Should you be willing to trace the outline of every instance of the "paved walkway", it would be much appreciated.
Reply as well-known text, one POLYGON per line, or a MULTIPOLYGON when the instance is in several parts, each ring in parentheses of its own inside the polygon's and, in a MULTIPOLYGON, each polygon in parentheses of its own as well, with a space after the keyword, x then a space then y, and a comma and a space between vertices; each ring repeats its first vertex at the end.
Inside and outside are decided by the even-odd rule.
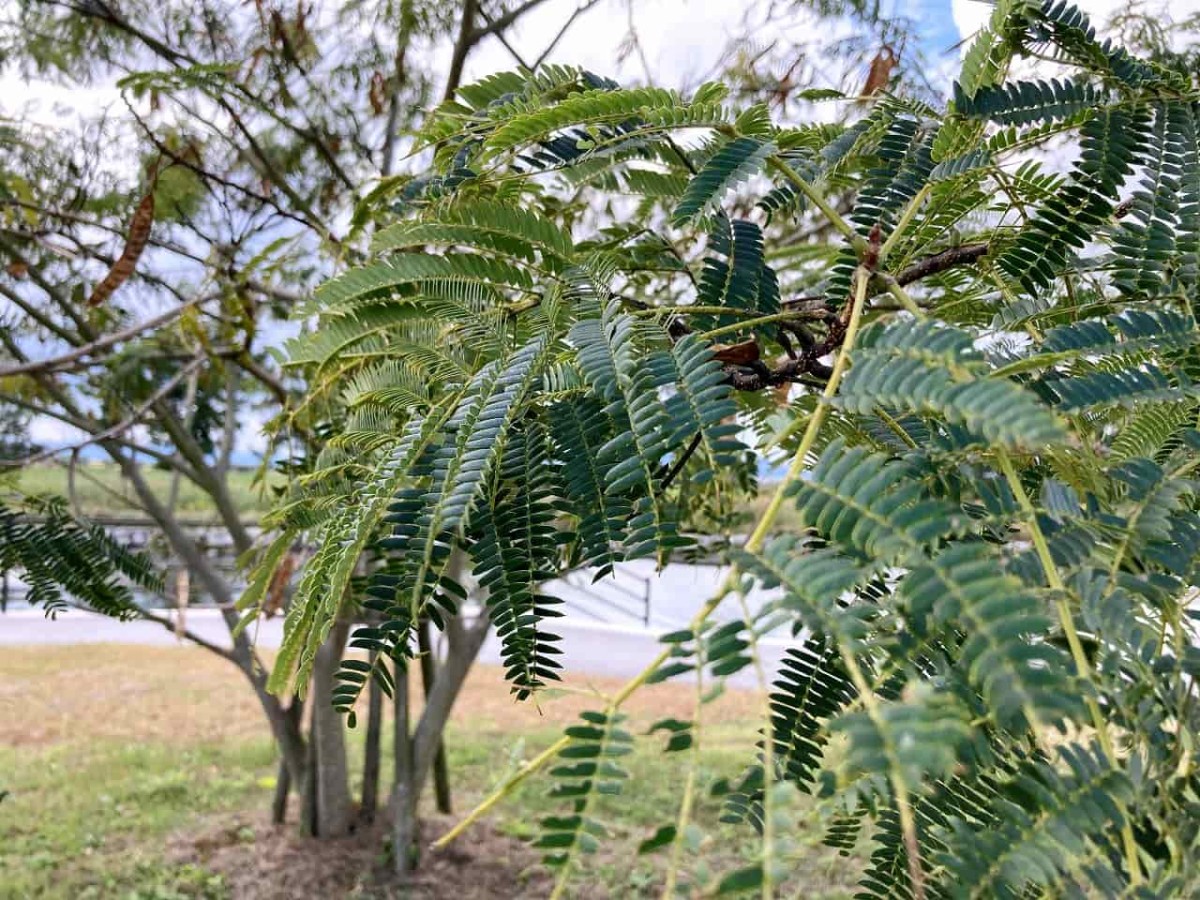
MULTIPOLYGON (((698 608, 716 589, 725 572, 715 566, 672 564, 657 573, 651 560, 620 564, 615 575, 593 584, 587 572, 575 572, 568 579, 550 583, 546 591, 563 599, 563 618, 554 620, 551 627, 561 637, 562 663, 567 671, 587 675, 631 676, 638 673, 662 648, 657 636, 684 627, 698 608)), ((158 624, 144 621, 120 622, 101 616, 73 610, 50 622, 39 610, 23 609, 0 615, 0 645, 111 643, 167 645, 177 643, 173 633, 158 624)), ((187 627, 203 639, 228 647, 230 638, 217 610, 197 608, 187 612, 187 627)), ((793 644, 782 629, 760 642, 760 652, 769 675, 774 673, 785 648, 793 644)), ((282 619, 260 621, 251 631, 252 640, 264 648, 278 648, 282 637, 282 619)), ((731 596, 722 603, 713 618, 725 622, 742 616, 738 600, 731 596)), ((481 650, 482 662, 500 663, 500 644, 492 635, 481 650)), ((732 685, 754 687, 757 678, 749 667, 731 678, 732 685)), ((767 597, 754 591, 746 598, 750 608, 757 608, 767 597)))

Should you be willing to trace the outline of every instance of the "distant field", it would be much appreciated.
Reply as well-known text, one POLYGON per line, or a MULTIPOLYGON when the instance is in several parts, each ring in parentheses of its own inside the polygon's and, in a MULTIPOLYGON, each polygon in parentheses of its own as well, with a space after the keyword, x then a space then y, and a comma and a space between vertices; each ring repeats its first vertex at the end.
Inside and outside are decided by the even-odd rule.
MULTIPOLYGON (((110 463, 81 465, 77 471, 77 493, 85 513, 116 515, 134 510, 132 489, 122 477, 116 466, 110 463)), ((230 488, 236 508, 250 519, 270 508, 273 500, 268 489, 261 483, 255 483, 256 469, 235 469, 229 475, 230 488)), ((63 496, 67 495, 67 471, 65 467, 52 465, 31 466, 19 474, 19 484, 22 490, 29 493, 49 492, 63 496)), ((185 479, 180 482, 178 509, 185 513, 200 515, 213 513, 213 507, 208 497, 193 484, 185 479)), ((756 521, 774 494, 776 483, 763 483, 759 496, 745 509, 749 516, 749 528, 756 521)), ((163 470, 146 468, 145 475, 158 496, 165 499, 170 493, 171 474, 163 470)), ((785 531, 797 527, 798 522, 792 503, 785 503, 776 521, 776 530, 785 531)), ((267 477, 270 484, 280 483, 279 476, 271 472, 267 477)))
MULTIPOLYGON (((117 515, 135 510, 133 489, 123 477, 115 464, 109 463, 81 464, 76 470, 76 492, 84 512, 93 515, 100 514, 117 515)), ((233 501, 239 511, 250 517, 270 507, 272 499, 263 484, 254 484, 255 470, 235 469, 228 476, 233 501)), ((67 468, 55 465, 29 466, 19 474, 18 485, 26 493, 54 493, 65 497, 67 493, 67 468)), ((210 498, 186 478, 180 480, 177 509, 184 513, 203 514, 214 512, 210 498)), ((170 495, 171 473, 161 469, 145 468, 145 476, 157 496, 165 500, 170 495)))

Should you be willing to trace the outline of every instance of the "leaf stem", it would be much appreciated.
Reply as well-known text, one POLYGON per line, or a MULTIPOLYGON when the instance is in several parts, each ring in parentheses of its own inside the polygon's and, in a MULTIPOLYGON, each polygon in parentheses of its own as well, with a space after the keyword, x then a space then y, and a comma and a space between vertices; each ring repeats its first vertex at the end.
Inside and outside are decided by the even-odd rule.
POLYGON ((552 760, 556 755, 570 743, 570 738, 564 735, 519 769, 452 828, 432 843, 432 849, 437 850, 443 848, 457 838, 469 827, 503 799, 513 792, 522 782, 552 760))
POLYGON ((860 258, 866 253, 868 246, 866 239, 855 230, 832 206, 816 188, 802 177, 784 161, 776 155, 768 159, 768 165, 804 194, 806 198, 824 214, 837 231, 844 235, 860 258))
POLYGON ((694 709, 691 730, 691 740, 689 766, 676 823, 676 829, 672 843, 670 859, 662 893, 662 900, 673 900, 676 896, 676 887, 683 848, 685 830, 690 822, 694 798, 697 774, 701 764, 700 755, 700 746, 701 718, 703 703, 703 683, 704 660, 700 658, 696 667, 696 686, 694 700, 694 709))
POLYGON ((727 334, 745 330, 774 322, 792 320, 800 318, 811 318, 802 313, 795 311, 784 311, 747 319, 700 333, 699 337, 710 340, 727 334))
POLYGON ((885 282, 887 290, 901 305, 904 309, 918 319, 924 319, 926 314, 903 288, 896 279, 890 276, 885 276, 885 282))
MULTIPOLYGON (((648 306, 644 308, 628 310, 628 314, 638 317, 653 317, 657 315, 674 313, 702 315, 729 315, 745 317, 753 320, 760 317, 759 311, 742 309, 735 307, 708 305, 697 305, 681 304, 679 305, 648 306)), ((805 313, 798 311, 791 311, 787 314, 794 319, 804 317, 805 313)))
POLYGON ((883 714, 873 690, 862 671, 854 654, 839 645, 839 653, 863 704, 864 709, 878 732, 889 762, 889 778, 894 792, 914 900, 925 900, 924 871, 922 867, 916 824, 907 785, 899 773, 899 762, 894 742, 888 737, 889 733, 883 714))
POLYGON ((932 186, 926 183, 914 197, 905 210, 895 228, 881 247, 879 259, 881 264, 887 259, 888 255, 902 236, 923 203, 931 191, 932 186))
MULTIPOLYGON (((845 336, 840 351, 822 395, 822 401, 814 411, 789 467, 743 548, 749 553, 759 550, 779 513, 784 498, 792 483, 799 479, 829 409, 828 401, 833 398, 844 375, 862 318, 870 273, 860 266, 858 273, 858 283, 845 336)), ((433 843, 434 850, 444 848, 498 803, 509 795, 529 776, 547 764, 571 742, 565 735, 541 752, 480 803, 457 824, 433 843)), ((609 709, 616 710, 653 675, 669 657, 671 648, 664 648, 642 671, 628 681, 609 703, 609 709)), ((718 590, 700 608, 689 624, 689 629, 695 632, 708 618, 737 582, 737 567, 732 567, 718 590)))
MULTIPOLYGON (((1108 726, 1094 695, 1097 688, 1067 600, 1067 589, 1058 570, 1045 537, 1037 521, 1036 511, 1006 451, 998 448, 997 453, 998 463, 1026 518, 1032 541, 1050 587, 1055 593, 1055 603, 1061 625, 1077 671, 1092 689, 1084 700, 1105 756, 1115 771, 1122 771, 1108 731, 1108 726)), ((1131 884, 1141 884, 1142 876, 1136 843, 1124 804, 1117 803, 1123 815, 1122 837, 1131 884)))

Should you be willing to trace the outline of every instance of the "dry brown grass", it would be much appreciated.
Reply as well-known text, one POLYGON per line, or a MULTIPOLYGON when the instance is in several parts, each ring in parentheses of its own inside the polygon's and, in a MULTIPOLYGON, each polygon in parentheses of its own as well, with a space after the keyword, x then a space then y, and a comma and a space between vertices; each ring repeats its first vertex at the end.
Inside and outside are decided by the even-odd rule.
MULTIPOLYGON (((31 746, 111 739, 153 741, 187 746, 199 740, 241 740, 268 733, 258 703, 244 676, 233 665, 200 648, 97 644, 90 645, 5 648, 0 655, 0 745, 31 746)), ((582 711, 603 706, 604 695, 620 689, 623 679, 569 677, 561 689, 547 690, 535 703, 514 700, 498 666, 480 666, 471 671, 452 716, 454 723, 476 731, 516 733, 567 723, 582 711)), ((693 686, 681 683, 647 686, 633 696, 624 707, 633 719, 691 718, 694 699, 693 686)), ((753 692, 730 692, 705 708, 705 720, 714 723, 746 720, 760 708, 753 692)))

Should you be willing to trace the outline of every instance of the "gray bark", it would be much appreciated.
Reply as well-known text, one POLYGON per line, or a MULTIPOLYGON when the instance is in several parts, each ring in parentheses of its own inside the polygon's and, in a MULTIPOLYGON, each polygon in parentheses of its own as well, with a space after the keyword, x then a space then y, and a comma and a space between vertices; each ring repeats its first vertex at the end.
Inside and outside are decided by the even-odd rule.
MULTIPOLYGON (((275 792, 272 804, 272 822, 276 825, 282 825, 286 819, 288 801, 292 786, 292 774, 285 760, 281 759, 279 764, 275 792)), ((287 715, 290 722, 294 723, 297 733, 302 726, 304 702, 297 696, 292 701, 287 710, 287 715)))
POLYGON ((413 870, 415 861, 413 855, 416 833, 416 804, 412 744, 410 732, 410 704, 407 668, 404 660, 395 664, 394 677, 394 753, 395 783, 392 801, 394 866, 396 874, 402 878, 413 870))
MULTIPOLYGON (((228 584, 192 539, 187 536, 179 522, 154 495, 141 473, 139 466, 123 453, 117 443, 105 442, 104 447, 131 483, 143 507, 161 528, 170 546, 188 568, 195 573, 221 610, 223 618, 232 635, 238 620, 238 613, 233 607, 233 598, 228 584)), ((233 637, 232 659, 250 682, 266 715, 283 758, 291 772, 293 783, 304 784, 305 747, 298 723, 290 720, 280 700, 266 690, 266 672, 254 653, 248 637, 243 633, 233 637)))
MULTIPOLYGON (((419 625, 418 636, 423 690, 427 704, 437 678, 437 661, 434 654, 430 622, 425 618, 419 625)), ((444 738, 439 736, 433 764, 433 774, 436 804, 439 813, 448 814, 452 812, 452 802, 444 738)))
POLYGON ((413 738, 414 776, 415 791, 418 796, 430 772, 450 713, 467 675, 477 656, 491 624, 485 611, 476 622, 468 626, 458 617, 447 622, 448 652, 429 697, 413 738))
POLYGON ((352 806, 349 788, 344 722, 341 714, 333 706, 331 698, 350 625, 348 620, 342 619, 335 623, 327 639, 317 651, 313 669, 313 713, 310 743, 314 749, 314 768, 309 781, 310 791, 315 798, 313 832, 317 837, 338 837, 349 833, 352 821, 352 806))
MULTIPOLYGON (((373 677, 368 686, 368 709, 364 755, 362 791, 360 809, 360 818, 367 823, 373 822, 377 813, 381 758, 381 740, 383 701, 383 693, 377 681, 373 677)), ((372 664, 376 663, 377 652, 373 651, 371 655, 372 664)))

